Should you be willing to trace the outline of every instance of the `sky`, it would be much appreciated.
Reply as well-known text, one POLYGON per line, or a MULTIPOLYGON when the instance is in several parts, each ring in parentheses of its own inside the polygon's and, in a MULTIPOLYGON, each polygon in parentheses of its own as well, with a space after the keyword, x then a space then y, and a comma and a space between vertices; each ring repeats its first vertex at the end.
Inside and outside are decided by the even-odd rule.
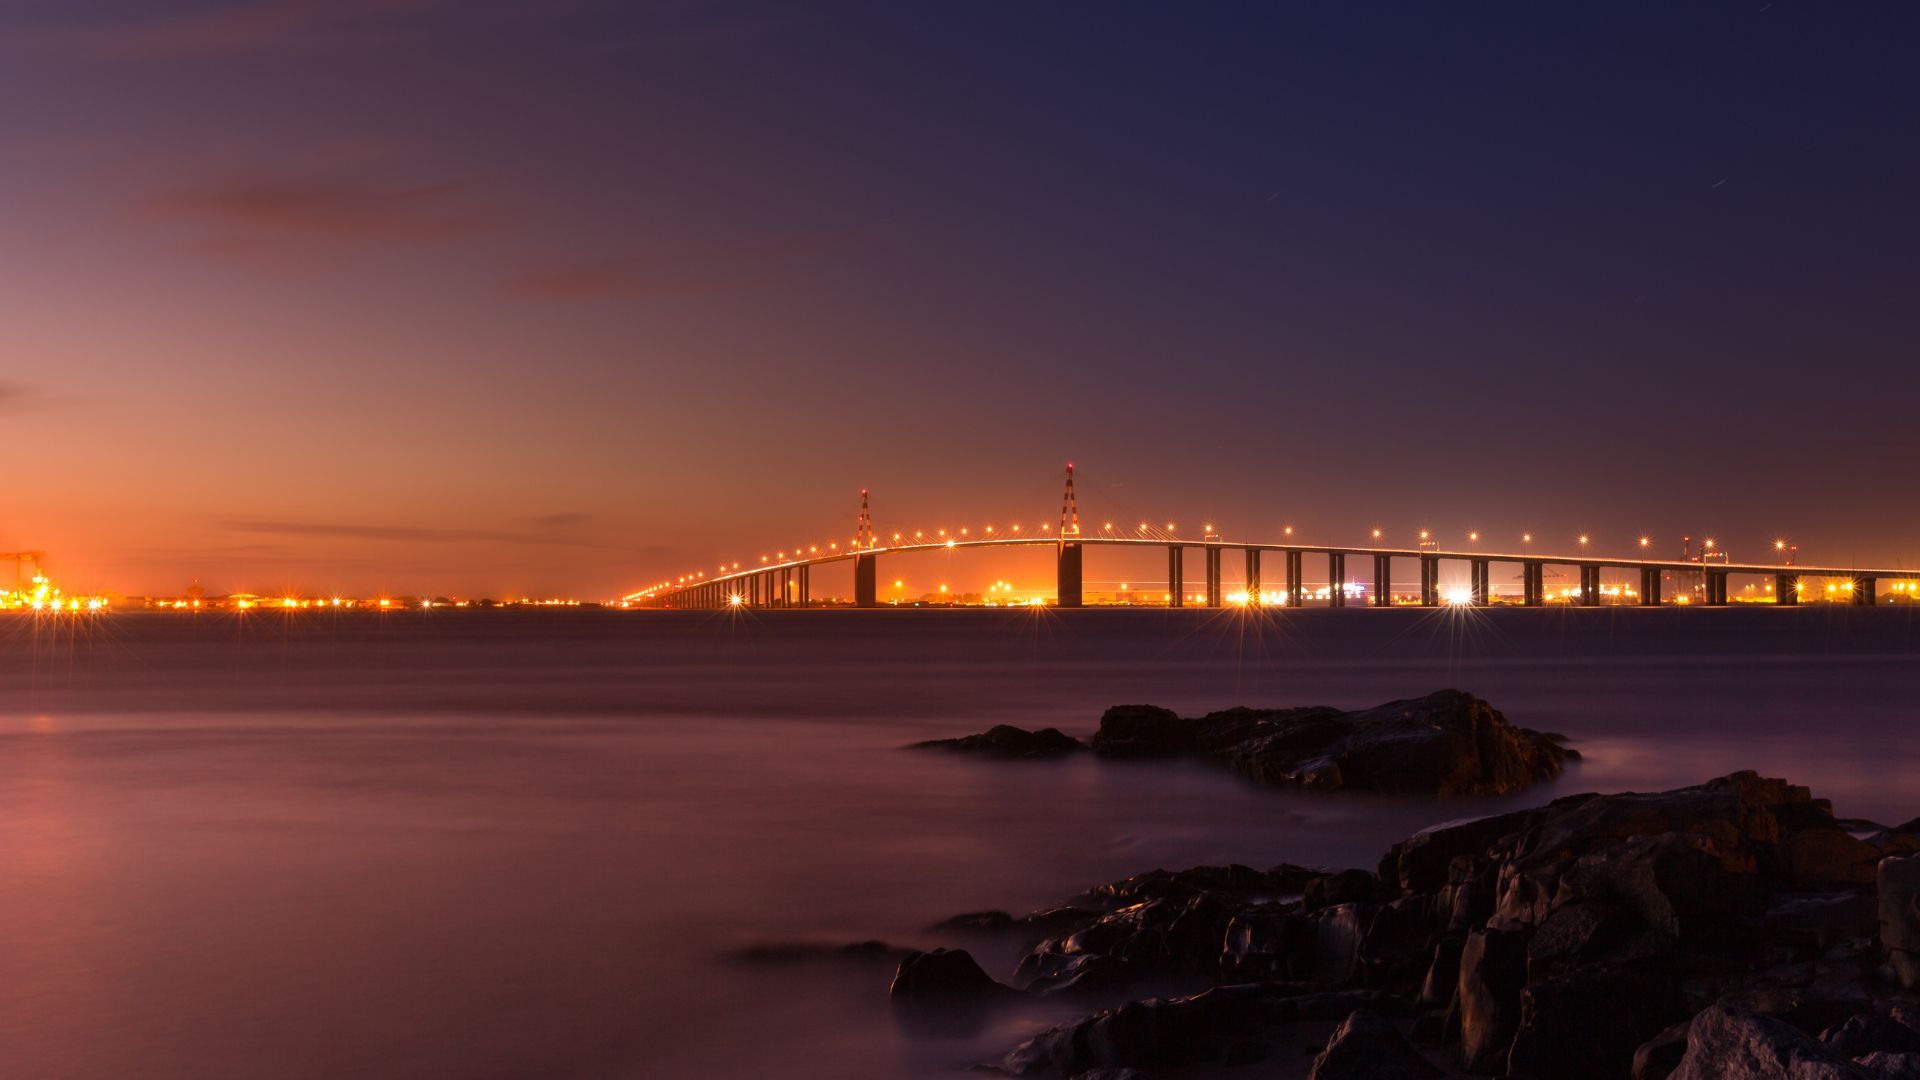
MULTIPOLYGON (((707 3, 592 0, 0 0, 0 448, 10 465, 0 549, 44 548, 63 581, 135 594, 216 590, 610 597, 689 569, 850 535, 864 487, 881 531, 1058 519, 1061 466, 1077 463, 1084 511, 1273 540, 1285 524, 1324 542, 1532 534, 1677 551, 1682 534, 1715 536, 1740 560, 1790 537, 1807 561, 1920 565, 1920 373, 1914 362, 1920 241, 1920 8, 1904 3, 1320 4, 707 3)), ((986 582, 1004 569, 984 556, 953 573, 986 582)))

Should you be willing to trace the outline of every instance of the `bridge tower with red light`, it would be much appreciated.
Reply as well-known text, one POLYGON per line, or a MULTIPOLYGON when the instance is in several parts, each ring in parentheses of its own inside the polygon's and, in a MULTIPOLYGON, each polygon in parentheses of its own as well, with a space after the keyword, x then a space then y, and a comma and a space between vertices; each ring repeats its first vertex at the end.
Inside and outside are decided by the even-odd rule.
POLYGON ((870 510, 868 489, 861 489, 858 525, 854 542, 854 603, 856 608, 872 608, 877 606, 877 555, 874 550, 875 541, 870 510))
POLYGON ((1056 605, 1062 608, 1078 608, 1083 606, 1083 548, 1079 539, 1081 535, 1074 484, 1074 465, 1067 463, 1060 530, 1058 536, 1056 605))

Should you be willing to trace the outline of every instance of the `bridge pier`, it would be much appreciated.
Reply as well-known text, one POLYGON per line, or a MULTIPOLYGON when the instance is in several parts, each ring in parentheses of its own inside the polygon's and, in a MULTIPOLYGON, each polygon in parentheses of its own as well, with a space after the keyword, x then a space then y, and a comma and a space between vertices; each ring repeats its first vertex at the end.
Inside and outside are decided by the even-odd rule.
POLYGON ((1346 580, 1345 553, 1330 552, 1328 556, 1329 572, 1329 603, 1331 607, 1341 608, 1345 606, 1346 596, 1344 587, 1346 580))
POLYGON ((1475 606, 1487 606, 1491 604, 1490 561, 1483 559, 1470 560, 1470 603, 1475 606))
POLYGON ((1419 557, 1420 569, 1420 605, 1427 607, 1439 606, 1439 589, 1438 585, 1439 569, 1439 561, 1437 557, 1423 555, 1419 557))
POLYGON ((1723 571, 1715 571, 1710 569, 1704 572, 1704 602, 1711 606, 1725 606, 1728 602, 1727 573, 1723 571))
POLYGON ((810 591, 810 565, 803 565, 798 568, 798 606, 803 609, 809 607, 811 598, 810 591))
POLYGON ((1184 587, 1184 547, 1180 545, 1170 545, 1168 549, 1168 590, 1170 597, 1170 606, 1177 608, 1184 607, 1185 600, 1184 587))
POLYGON ((1660 606, 1662 602, 1662 572, 1656 567, 1641 567, 1641 575, 1640 596, 1639 601, 1642 606, 1660 606))
POLYGON ((1783 573, 1775 574, 1774 592, 1775 604, 1792 605, 1799 603, 1799 580, 1797 575, 1783 573))
POLYGON ((1289 549, 1284 552, 1286 605, 1290 607, 1300 607, 1304 605, 1303 555, 1301 551, 1289 549))
POLYGON ((1525 606, 1536 607, 1544 605, 1544 564, 1536 561, 1527 561, 1522 563, 1523 579, 1523 602, 1525 606))
POLYGON ((1261 606, 1263 602, 1261 576, 1261 552, 1259 548, 1249 547, 1245 549, 1246 569, 1246 584, 1247 604, 1251 607, 1261 606))
POLYGON ((1391 588, 1391 556, 1383 554, 1374 554, 1373 559, 1374 564, 1373 575, 1373 594, 1371 600, 1372 606, 1381 607, 1390 606, 1392 601, 1391 588))
POLYGON ((1598 606, 1601 601, 1601 568, 1597 565, 1583 564, 1579 567, 1580 575, 1579 599, 1581 606, 1598 606))
POLYGON ((859 608, 872 608, 877 606, 877 556, 871 553, 856 554, 854 561, 854 607, 859 608))
POLYGON ((1221 550, 1215 546, 1204 547, 1205 561, 1207 607, 1218 608, 1223 605, 1223 595, 1221 565, 1221 550))
POLYGON ((1856 606, 1874 606, 1877 601, 1877 579, 1863 576, 1854 578, 1851 603, 1856 606))
POLYGON ((1063 608, 1079 608, 1083 606, 1083 546, 1078 542, 1062 541, 1059 545, 1057 560, 1057 606, 1063 608))

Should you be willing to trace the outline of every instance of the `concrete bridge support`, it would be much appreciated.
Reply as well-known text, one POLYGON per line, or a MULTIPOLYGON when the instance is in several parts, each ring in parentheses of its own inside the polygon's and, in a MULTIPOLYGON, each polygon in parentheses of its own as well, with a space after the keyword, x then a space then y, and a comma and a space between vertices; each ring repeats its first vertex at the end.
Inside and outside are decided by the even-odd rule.
POLYGON ((1776 604, 1787 605, 1797 604, 1799 600, 1799 579, 1797 575, 1781 573, 1775 575, 1774 588, 1774 599, 1776 604))
POLYGON ((1522 563, 1523 579, 1523 602, 1525 606, 1533 607, 1542 606, 1545 600, 1544 573, 1544 563, 1528 561, 1522 563))
POLYGON ((1643 606, 1659 606, 1662 602, 1662 571, 1652 567, 1643 567, 1640 572, 1639 603, 1643 606))
POLYGON ((1328 555, 1329 571, 1329 606, 1337 608, 1344 608, 1346 600, 1345 586, 1346 580, 1345 553, 1333 552, 1328 555))
POLYGON ((797 583, 797 606, 804 609, 810 606, 811 597, 810 592, 810 565, 803 565, 798 568, 797 583))
POLYGON ((1579 567, 1580 576, 1579 601, 1582 606, 1598 606, 1601 601, 1601 569, 1598 565, 1584 564, 1579 567))
POLYGON ((1704 603, 1711 606, 1725 606, 1728 602, 1728 574, 1724 571, 1709 570, 1704 573, 1704 603))
POLYGON ((1491 603, 1490 561, 1482 559, 1470 560, 1470 602, 1475 606, 1487 606, 1491 603))
POLYGON ((1285 586, 1287 594, 1286 605, 1292 607, 1299 607, 1304 605, 1303 553, 1297 550, 1289 550, 1285 553, 1285 586))
POLYGON ((1390 606, 1392 602, 1391 556, 1377 553, 1373 558, 1374 563, 1373 576, 1373 594, 1371 600, 1372 606, 1383 607, 1390 606))
POLYGON ((1185 603, 1184 580, 1184 547, 1177 545, 1170 545, 1168 549, 1168 591, 1170 595, 1170 605, 1176 608, 1183 607, 1185 603))
POLYGON ((854 607, 859 608, 872 608, 877 606, 877 555, 870 553, 861 553, 854 557, 854 607))
POLYGON ((1851 603, 1857 606, 1874 606, 1877 601, 1877 579, 1870 577, 1856 577, 1853 582, 1852 598, 1851 603))
POLYGON ((1061 608, 1078 608, 1083 606, 1083 546, 1077 542, 1061 542, 1058 549, 1057 566, 1057 606, 1061 608))
POLYGON ((1209 608, 1220 608, 1224 602, 1221 566, 1221 549, 1215 546, 1204 547, 1206 578, 1206 603, 1209 608))
POLYGON ((1439 602, 1439 558, 1424 555, 1419 557, 1420 569, 1420 605, 1428 607, 1438 606, 1439 602))
POLYGON ((1246 571, 1245 578, 1246 584, 1247 604, 1251 607, 1261 606, 1263 602, 1261 574, 1261 551, 1257 548, 1250 547, 1245 550, 1246 571))

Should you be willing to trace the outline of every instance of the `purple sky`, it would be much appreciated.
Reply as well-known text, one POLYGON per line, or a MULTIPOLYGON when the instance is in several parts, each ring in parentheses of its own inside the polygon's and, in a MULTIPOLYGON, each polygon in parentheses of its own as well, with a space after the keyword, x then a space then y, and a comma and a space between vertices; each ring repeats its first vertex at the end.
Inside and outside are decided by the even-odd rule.
MULTIPOLYGON (((142 594, 185 587, 607 596, 696 566, 850 534, 859 487, 872 487, 881 531, 1057 518, 1060 464, 1078 462, 1088 516, 1219 524, 1229 535, 1360 541, 1369 529, 1596 538, 1622 551, 1638 536, 1717 535, 1740 559, 1787 535, 1809 560, 1920 563, 1915 327, 1920 17, 1910 4, 1656 4, 1494 12, 1425 4, 1355 6, 627 3, 610 0, 15 0, 0 12, 0 438, 12 469, 0 548, 47 548, 67 582, 142 594)), ((983 559, 950 572, 964 586, 1008 571, 983 559)))

